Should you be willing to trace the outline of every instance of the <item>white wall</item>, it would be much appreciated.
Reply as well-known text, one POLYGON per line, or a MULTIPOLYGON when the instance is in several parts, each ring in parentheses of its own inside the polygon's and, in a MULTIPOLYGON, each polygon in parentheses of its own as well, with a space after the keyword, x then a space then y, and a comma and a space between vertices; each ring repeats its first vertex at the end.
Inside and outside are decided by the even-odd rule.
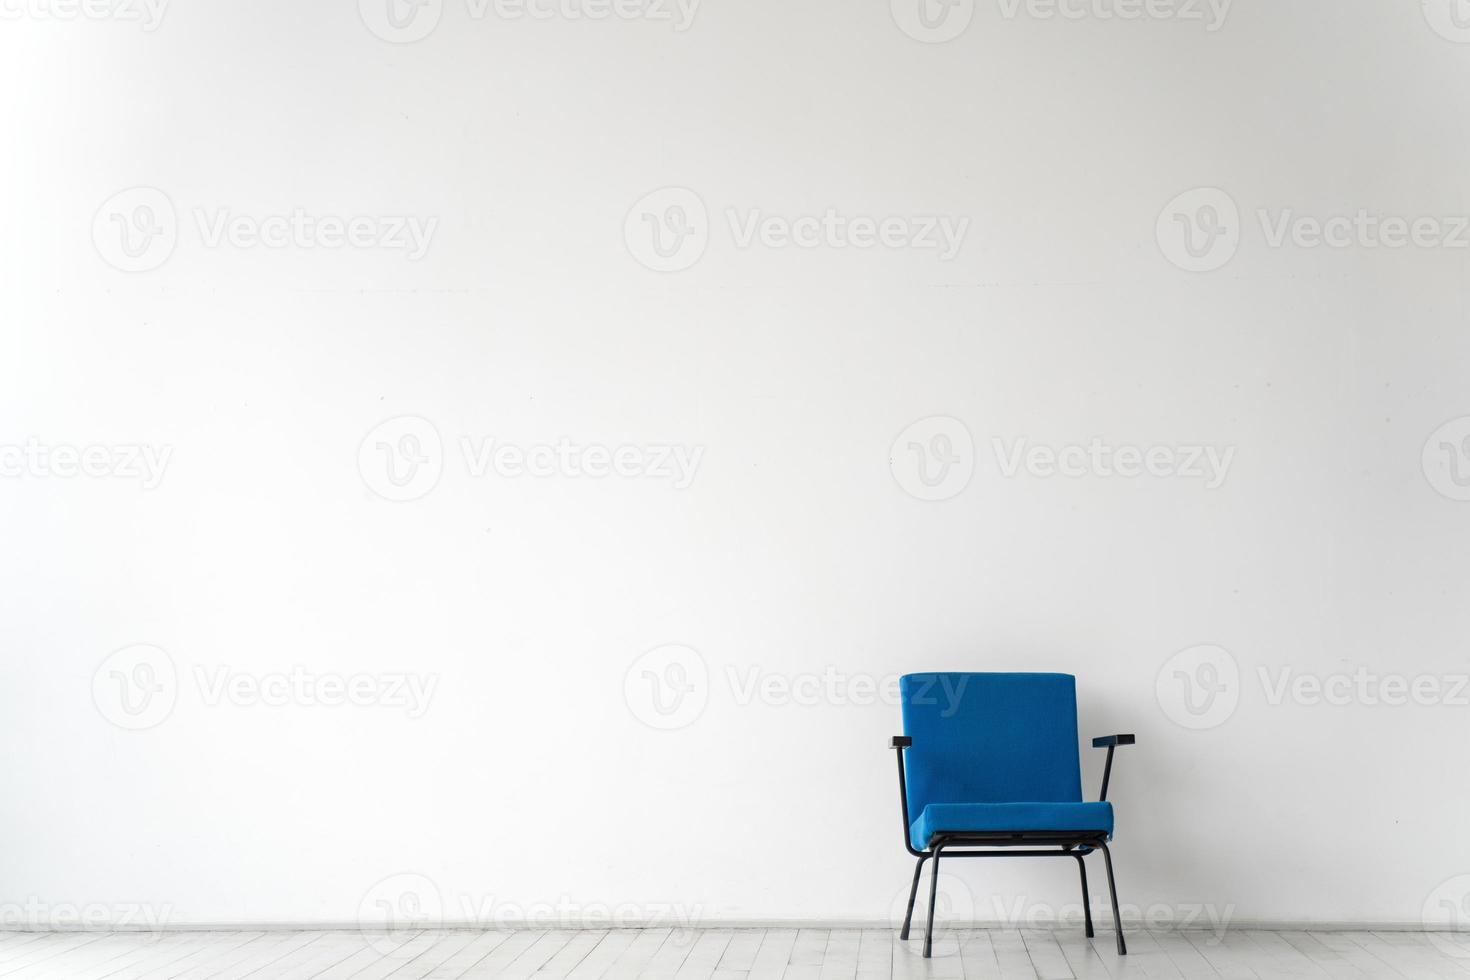
MULTIPOLYGON (((168 453, 158 485, 124 474, 67 477, 9 447, 0 458, 3 785, 0 907, 9 923, 56 921, 75 909, 183 923, 347 921, 408 889, 453 920, 562 903, 561 921, 682 909, 707 921, 885 917, 907 883, 890 752, 898 708, 860 701, 864 686, 912 669, 1071 671, 1078 676, 1082 733, 1138 732, 1114 774, 1124 901, 1179 917, 1198 904, 1242 920, 1416 921, 1462 895, 1470 861, 1465 782, 1468 504, 1448 471, 1470 410, 1465 248, 1271 245, 1279 215, 1436 217, 1465 244, 1469 54, 1443 4, 1239 0, 1223 20, 1064 18, 984 0, 947 44, 911 39, 885 3, 703 2, 691 21, 516 19, 445 0, 436 29, 414 44, 376 38, 352 3, 169 4, 157 25, 79 18, 30 0, 0 32, 5 132, 0 444, 168 453), (702 450, 689 487, 668 478, 472 475, 460 439, 536 444, 702 450), (740 246, 726 210, 790 219, 831 208, 844 216, 967 219, 960 249, 740 246), (1110 446, 1203 446, 1233 453, 1218 488, 1197 476, 1005 475, 992 440, 1060 449, 1098 439, 1110 446), (207 242, 219 214, 256 221, 296 208, 314 216, 435 219, 427 250, 207 242), (220 678, 257 682, 292 670, 375 685, 377 704, 327 706, 298 691, 273 707, 211 689, 220 678), (1174 216, 1221 198, 1190 189, 1219 187, 1238 208, 1219 270, 1188 272, 1174 216), (439 482, 415 501, 393 502, 378 444, 425 430, 439 482), (644 676, 675 643, 694 690, 674 730, 657 730, 644 676), (691 200, 667 187, 695 193, 694 234, 659 273, 642 217, 691 200), (956 434, 949 500, 924 502, 909 442, 956 434), (741 694, 749 677, 790 680, 832 669, 839 683, 809 705, 741 694), (1270 692, 1285 670, 1324 679, 1372 671, 1338 706, 1270 692), (1386 674, 1441 686, 1429 706, 1381 704, 1386 674), (1227 686, 1208 714, 1189 715, 1177 672, 1227 686), (129 259, 114 220, 146 219, 166 234, 129 259), (148 681, 162 688, 141 717, 124 714, 119 677, 148 681), (437 684, 420 714, 390 687, 407 674, 437 684)), ((958 870, 954 908, 1057 910, 1076 900, 1070 866, 1000 861, 958 870)), ((1086 788, 1095 793, 1101 754, 1085 750, 1086 788)))

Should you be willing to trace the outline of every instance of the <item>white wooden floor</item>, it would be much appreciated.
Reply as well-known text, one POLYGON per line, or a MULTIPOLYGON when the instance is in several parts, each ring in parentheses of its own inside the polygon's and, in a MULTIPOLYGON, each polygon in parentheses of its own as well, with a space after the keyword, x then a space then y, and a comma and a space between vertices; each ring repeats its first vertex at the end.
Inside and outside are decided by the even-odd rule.
POLYGON ((628 980, 637 976, 670 980, 1061 980, 1443 980, 1470 980, 1470 937, 1400 932, 1274 932, 1242 930, 1225 933, 1128 931, 1129 957, 1116 956, 1111 932, 1100 929, 1097 938, 1087 941, 1078 930, 985 930, 937 936, 934 959, 922 960, 918 941, 900 942, 892 930, 795 929, 551 931, 423 931, 370 943, 357 932, 0 933, 0 979, 53 978, 60 980, 203 980, 343 978, 417 980, 494 977, 527 980, 628 980))

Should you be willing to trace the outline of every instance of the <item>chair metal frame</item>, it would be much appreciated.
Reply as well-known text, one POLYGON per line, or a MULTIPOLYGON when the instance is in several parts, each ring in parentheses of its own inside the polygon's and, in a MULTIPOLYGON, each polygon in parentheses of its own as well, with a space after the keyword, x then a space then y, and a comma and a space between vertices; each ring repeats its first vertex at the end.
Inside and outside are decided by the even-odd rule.
MULTIPOLYGON (((905 849, 917 858, 900 939, 908 940, 922 870, 925 862, 932 859, 928 915, 923 953, 926 958, 932 956, 932 948, 940 857, 1070 857, 1077 861, 1081 883, 1086 937, 1095 936, 1084 858, 1095 850, 1103 853, 1119 956, 1127 953, 1118 904, 1114 872, 1106 834, 1095 831, 1051 831, 935 832, 926 843, 926 850, 920 851, 912 847, 904 752, 913 743, 909 736, 894 736, 889 745, 896 752, 905 849)), ((1107 751, 1099 800, 1106 801, 1115 747, 1136 743, 1134 734, 1117 734, 1093 739, 1093 747, 1105 747, 1107 751)))

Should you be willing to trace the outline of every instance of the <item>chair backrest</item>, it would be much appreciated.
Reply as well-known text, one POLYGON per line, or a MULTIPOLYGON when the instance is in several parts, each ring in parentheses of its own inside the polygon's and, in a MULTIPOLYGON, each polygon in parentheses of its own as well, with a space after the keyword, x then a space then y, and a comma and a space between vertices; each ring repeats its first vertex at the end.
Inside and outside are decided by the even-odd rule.
POLYGON ((1038 673, 930 673, 904 675, 900 683, 904 731, 913 741, 905 756, 910 819, 916 819, 928 803, 1082 802, 1074 676, 1066 674, 1038 673))

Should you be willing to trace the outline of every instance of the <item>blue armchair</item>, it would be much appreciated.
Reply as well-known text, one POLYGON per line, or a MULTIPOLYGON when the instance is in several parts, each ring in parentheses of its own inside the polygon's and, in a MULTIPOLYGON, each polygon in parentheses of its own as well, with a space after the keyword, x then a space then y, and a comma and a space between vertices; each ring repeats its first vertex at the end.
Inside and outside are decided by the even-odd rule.
POLYGON ((1093 746, 1107 749, 1099 802, 1082 801, 1074 676, 1063 674, 1028 673, 930 673, 904 675, 900 682, 904 734, 890 741, 896 751, 906 849, 917 859, 900 939, 908 939, 923 863, 933 858, 924 957, 931 956, 940 857, 1062 856, 1076 859, 1081 879, 1086 936, 1094 936, 1084 857, 1096 850, 1103 852, 1119 954, 1126 955, 1108 841, 1113 837, 1114 815, 1106 796, 1115 747, 1135 743, 1134 734, 1117 734, 1094 739, 1093 746))

